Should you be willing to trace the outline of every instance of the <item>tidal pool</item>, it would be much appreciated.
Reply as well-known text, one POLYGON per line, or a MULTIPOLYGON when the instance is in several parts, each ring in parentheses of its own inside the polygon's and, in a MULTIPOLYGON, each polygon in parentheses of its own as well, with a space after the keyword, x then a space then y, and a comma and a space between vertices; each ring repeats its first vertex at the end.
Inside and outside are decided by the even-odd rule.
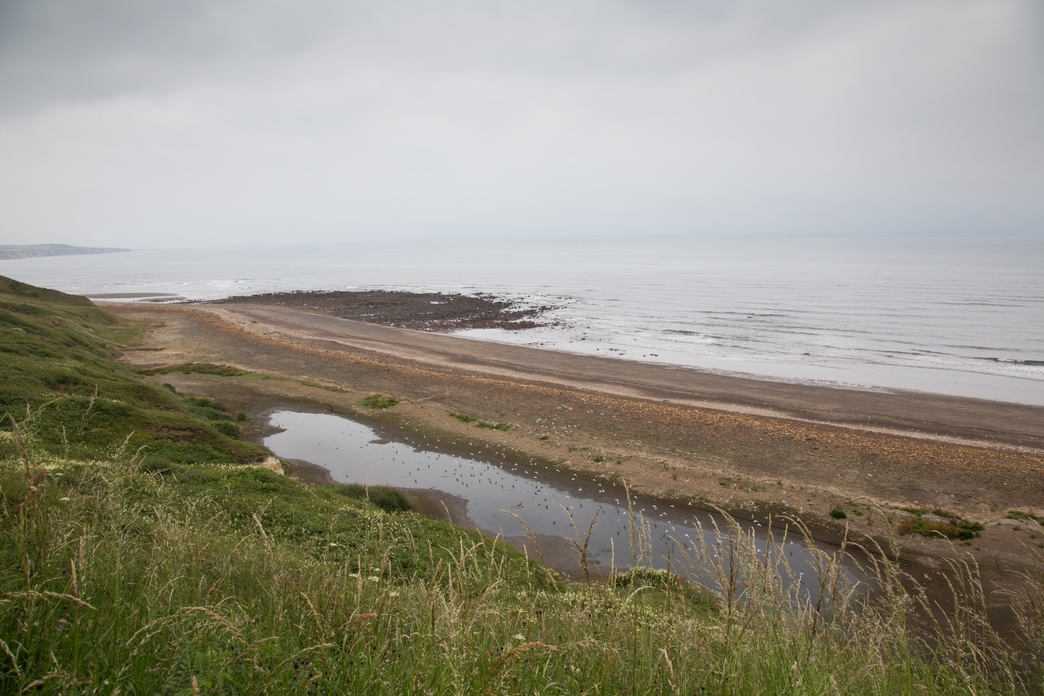
MULTIPOLYGON (((280 410, 270 414, 270 423, 281 431, 265 438, 264 444, 282 459, 303 461, 326 468, 335 482, 381 485, 447 496, 464 503, 466 519, 452 519, 456 523, 474 527, 491 536, 499 536, 534 557, 541 556, 554 569, 574 577, 580 572, 579 555, 570 538, 583 545, 593 517, 598 514, 586 549, 591 575, 605 575, 613 565, 622 571, 636 564, 632 548, 632 527, 649 531, 638 535, 638 553, 644 561, 702 582, 712 581, 711 573, 697 561, 701 536, 713 556, 729 525, 725 519, 687 504, 654 499, 632 493, 629 512, 623 486, 605 478, 597 478, 538 464, 520 453, 496 449, 476 438, 458 436, 433 441, 415 439, 404 433, 375 428, 337 415, 280 410)), ((792 576, 782 581, 794 581, 813 597, 819 593, 814 554, 793 531, 786 537, 777 529, 772 538, 759 521, 741 523, 745 533, 752 534, 762 559, 767 553, 784 554, 792 576)), ((845 573, 851 581, 857 578, 852 567, 845 573)), ((834 551, 829 545, 816 544, 822 551, 834 551)))

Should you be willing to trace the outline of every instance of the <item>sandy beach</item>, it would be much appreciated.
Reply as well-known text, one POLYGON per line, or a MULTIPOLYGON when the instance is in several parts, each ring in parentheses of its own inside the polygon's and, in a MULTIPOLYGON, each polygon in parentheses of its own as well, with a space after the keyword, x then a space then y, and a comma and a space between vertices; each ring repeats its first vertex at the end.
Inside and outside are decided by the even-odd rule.
POLYGON ((248 305, 131 305, 106 306, 111 311, 152 324, 144 344, 122 357, 136 368, 191 362, 230 364, 277 379, 245 381, 202 375, 162 375, 154 378, 246 407, 256 415, 285 402, 303 402, 346 413, 358 413, 358 400, 374 391, 395 396, 403 403, 371 418, 424 435, 457 434, 584 471, 624 477, 641 493, 721 508, 739 516, 765 515, 770 510, 812 523, 820 539, 835 540, 845 533, 898 544, 901 554, 917 561, 926 578, 957 553, 971 553, 989 573, 1024 566, 1027 545, 1038 546, 1042 535, 1034 522, 1009 518, 1012 512, 1044 517, 1044 412, 1043 408, 909 392, 858 391, 748 379, 658 365, 545 351, 359 322, 280 307, 248 305), (965 543, 895 533, 897 523, 915 509, 955 516, 987 525, 981 537, 965 543), (508 424, 507 432, 479 429, 451 418, 450 411, 508 424), (851 513, 843 522, 830 518, 830 511, 841 505, 851 513))

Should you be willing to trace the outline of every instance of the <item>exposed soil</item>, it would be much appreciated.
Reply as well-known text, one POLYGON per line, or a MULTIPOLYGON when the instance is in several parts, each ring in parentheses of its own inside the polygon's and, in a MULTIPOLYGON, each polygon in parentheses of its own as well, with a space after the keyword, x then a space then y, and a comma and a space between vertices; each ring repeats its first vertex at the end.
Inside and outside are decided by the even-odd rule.
POLYGON ((396 327, 437 332, 495 328, 511 330, 529 329, 545 325, 538 318, 552 308, 547 306, 520 307, 517 303, 487 295, 470 295, 376 290, 362 291, 298 291, 286 293, 269 293, 250 296, 238 296, 218 301, 215 303, 269 305, 320 313, 335 317, 396 327))

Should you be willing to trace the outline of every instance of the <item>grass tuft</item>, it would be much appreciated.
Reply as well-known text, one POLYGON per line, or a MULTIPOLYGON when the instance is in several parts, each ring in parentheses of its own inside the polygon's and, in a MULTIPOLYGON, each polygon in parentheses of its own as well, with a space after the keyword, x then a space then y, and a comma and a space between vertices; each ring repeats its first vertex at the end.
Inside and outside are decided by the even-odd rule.
POLYGON ((928 519, 920 515, 900 521, 898 527, 899 535, 915 534, 940 537, 951 539, 969 540, 977 537, 984 528, 982 524, 971 522, 954 517, 949 519, 928 519))
POLYGON ((413 506, 403 493, 393 488, 385 486, 367 486, 359 484, 341 484, 334 487, 335 491, 343 496, 357 500, 365 500, 386 512, 408 512, 413 510, 413 506))
POLYGON ((362 405, 369 410, 385 410, 394 406, 401 402, 397 398, 379 394, 374 394, 362 399, 362 405))

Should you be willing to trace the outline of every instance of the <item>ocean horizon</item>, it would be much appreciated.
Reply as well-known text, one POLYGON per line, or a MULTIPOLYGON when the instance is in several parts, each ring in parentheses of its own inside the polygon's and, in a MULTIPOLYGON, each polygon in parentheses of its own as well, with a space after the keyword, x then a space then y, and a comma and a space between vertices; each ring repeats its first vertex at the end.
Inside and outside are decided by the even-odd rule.
POLYGON ((212 300, 238 295, 305 290, 387 289, 496 295, 522 303, 550 306, 545 327, 520 331, 486 329, 457 332, 464 337, 630 360, 661 363, 756 378, 861 389, 908 390, 1044 406, 1044 239, 837 237, 696 237, 598 240, 464 240, 452 242, 369 241, 337 244, 146 250, 100 255, 0 260, 0 275, 73 294, 136 297, 155 301, 212 300))

